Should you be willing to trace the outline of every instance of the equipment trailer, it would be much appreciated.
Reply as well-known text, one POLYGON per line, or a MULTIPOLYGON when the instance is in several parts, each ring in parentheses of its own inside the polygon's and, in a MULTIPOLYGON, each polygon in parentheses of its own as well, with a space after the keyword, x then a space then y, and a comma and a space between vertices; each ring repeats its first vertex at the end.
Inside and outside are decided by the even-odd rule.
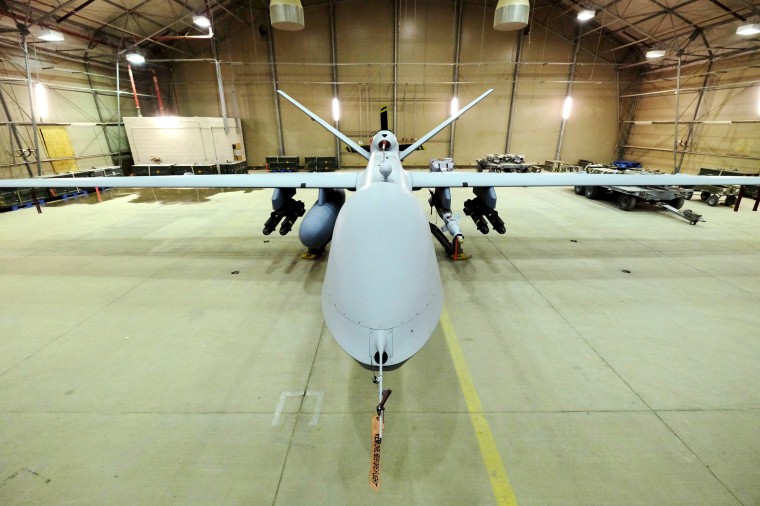
MULTIPOLYGON (((592 199, 606 198, 617 202, 619 208, 624 211, 632 211, 638 203, 644 202, 662 208, 683 218, 693 225, 700 221, 704 221, 701 216, 689 210, 680 211, 686 200, 691 198, 694 190, 673 186, 575 186, 574 190, 577 195, 583 195, 587 198, 592 199)), ((597 174, 629 174, 643 171, 611 169, 607 167, 590 165, 585 168, 585 172, 597 174)))

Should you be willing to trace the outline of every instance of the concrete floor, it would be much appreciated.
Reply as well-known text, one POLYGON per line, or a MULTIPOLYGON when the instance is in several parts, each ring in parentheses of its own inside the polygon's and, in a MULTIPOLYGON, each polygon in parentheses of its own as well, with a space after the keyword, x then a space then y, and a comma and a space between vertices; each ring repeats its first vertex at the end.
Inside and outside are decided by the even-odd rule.
MULTIPOLYGON (((611 203, 587 200, 566 189, 514 189, 499 189, 499 210, 509 226, 507 235, 479 235, 470 221, 463 224, 470 261, 453 263, 438 253, 451 329, 440 325, 422 351, 399 370, 386 374, 386 385, 392 388, 382 452, 382 490, 369 490, 370 424, 376 393, 369 374, 341 351, 323 324, 319 298, 326 261, 303 261, 297 235, 264 237, 260 231, 269 211, 270 191, 152 191, 108 193, 101 205, 88 201, 51 204, 39 216, 32 208, 0 215, 0 504, 495 504, 484 453, 500 456, 518 504, 760 504, 760 215, 746 207, 740 213, 694 201, 685 206, 703 214, 708 222, 693 226, 665 212, 640 209, 625 214, 611 203), (475 431, 467 408, 473 394, 464 395, 446 338, 457 342, 493 439, 491 449, 475 431)), ((454 190, 457 208, 470 193, 454 190)), ((316 192, 304 191, 302 199, 310 206, 316 192)))

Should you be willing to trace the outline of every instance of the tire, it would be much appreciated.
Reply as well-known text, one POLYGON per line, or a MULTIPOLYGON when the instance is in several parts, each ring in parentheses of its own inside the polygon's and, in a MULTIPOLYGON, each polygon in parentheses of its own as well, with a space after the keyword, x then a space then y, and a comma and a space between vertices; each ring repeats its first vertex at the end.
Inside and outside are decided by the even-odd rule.
POLYGON ((597 199, 599 196, 599 188, 595 186, 586 186, 584 189, 584 194, 586 198, 591 199, 597 199))
POLYGON ((729 207, 733 207, 738 199, 736 195, 730 195, 726 197, 725 201, 725 205, 729 207))
POLYGON ((636 205, 637 201, 636 197, 630 195, 622 194, 618 199, 618 206, 621 210, 626 211, 630 211, 634 209, 636 205))
POLYGON ((707 201, 711 194, 709 191, 702 191, 700 195, 700 199, 703 201, 707 201))
POLYGON ((681 209, 683 206, 685 202, 685 198, 684 197, 679 197, 672 200, 667 203, 676 209, 681 209))
POLYGON ((712 207, 718 205, 719 201, 719 196, 714 194, 709 196, 706 200, 707 204, 712 207))
POLYGON ((693 191, 692 193, 688 193, 685 198, 687 200, 691 200, 693 196, 693 191))
POLYGON ((583 186, 575 186, 574 189, 575 194, 578 195, 584 195, 585 193, 585 187, 583 186))

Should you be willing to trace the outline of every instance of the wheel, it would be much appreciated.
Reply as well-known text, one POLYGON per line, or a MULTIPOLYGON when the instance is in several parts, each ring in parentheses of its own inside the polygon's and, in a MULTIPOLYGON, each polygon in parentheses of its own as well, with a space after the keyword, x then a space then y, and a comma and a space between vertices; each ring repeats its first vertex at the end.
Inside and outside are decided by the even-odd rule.
POLYGON ((599 188, 595 186, 586 186, 584 189, 584 194, 586 198, 591 199, 597 199, 599 196, 599 188))
POLYGON ((719 196, 714 194, 709 196, 706 200, 707 204, 710 206, 716 206, 719 202, 719 196))
POLYGON ((624 194, 618 198, 618 206, 621 210, 626 211, 630 211, 634 209, 636 205, 636 197, 624 194))
POLYGON ((687 194, 685 198, 687 200, 691 200, 693 196, 693 192, 691 192, 687 194))
POLYGON ((702 191, 700 195, 700 199, 703 201, 705 201, 710 197, 711 193, 708 191, 702 191))
POLYGON ((578 195, 584 195, 585 193, 585 187, 583 186, 575 186, 574 189, 575 194, 578 195))
POLYGON ((676 209, 681 209, 683 206, 685 202, 685 198, 684 197, 679 197, 672 200, 667 203, 676 209))
POLYGON ((733 207, 736 203, 737 199, 738 199, 736 195, 730 195, 726 197, 725 201, 725 205, 729 207, 733 207))

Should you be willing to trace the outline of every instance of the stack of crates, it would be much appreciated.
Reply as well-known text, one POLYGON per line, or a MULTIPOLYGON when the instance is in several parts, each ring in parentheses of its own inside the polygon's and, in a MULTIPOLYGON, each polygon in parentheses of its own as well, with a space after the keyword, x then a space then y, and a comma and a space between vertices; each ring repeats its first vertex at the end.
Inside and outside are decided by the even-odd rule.
POLYGON ((266 157, 266 165, 268 170, 272 172, 293 172, 299 170, 300 158, 297 156, 274 156, 272 157, 266 157))
POLYGON ((326 157, 315 156, 311 157, 305 157, 305 169, 311 172, 318 172, 335 171, 337 168, 337 161, 336 157, 326 157))
POLYGON ((222 163, 218 164, 219 172, 221 174, 246 174, 248 170, 247 161, 237 161, 233 162, 222 163))

